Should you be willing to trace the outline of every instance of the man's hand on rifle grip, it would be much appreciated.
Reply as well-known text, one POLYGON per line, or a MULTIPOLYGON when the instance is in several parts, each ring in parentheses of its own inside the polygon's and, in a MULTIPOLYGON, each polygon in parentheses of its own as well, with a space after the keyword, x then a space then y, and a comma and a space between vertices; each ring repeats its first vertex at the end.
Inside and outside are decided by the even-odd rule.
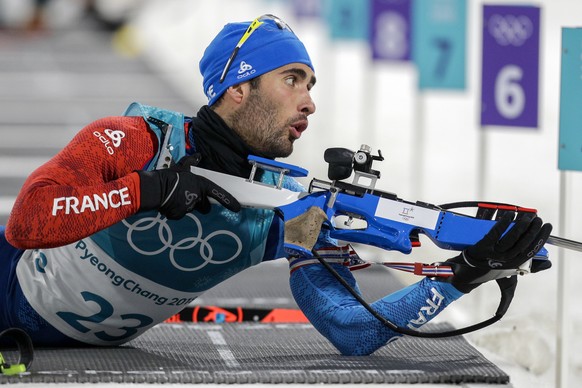
MULTIPOLYGON (((515 221, 514 225, 510 228, 514 215, 509 213, 504 215, 480 241, 464 250, 460 255, 446 261, 453 269, 455 275, 445 280, 451 283, 462 292, 468 293, 481 284, 490 280, 496 279, 495 271, 517 269, 523 264, 534 257, 539 250, 543 247, 550 235, 553 226, 548 223, 544 224, 541 218, 533 214, 524 216, 515 221)), ((539 262, 534 260, 530 272, 535 273, 551 267, 551 262, 546 260, 539 262)))
POLYGON ((137 171, 140 178, 141 203, 140 210, 157 210, 169 219, 179 219, 195 209, 204 214, 210 212, 210 205, 209 198, 213 198, 229 210, 238 212, 241 207, 238 201, 229 193, 221 187, 204 177, 198 176, 190 172, 190 166, 196 166, 200 160, 200 154, 194 154, 183 158, 176 164, 167 169, 148 171, 137 171))

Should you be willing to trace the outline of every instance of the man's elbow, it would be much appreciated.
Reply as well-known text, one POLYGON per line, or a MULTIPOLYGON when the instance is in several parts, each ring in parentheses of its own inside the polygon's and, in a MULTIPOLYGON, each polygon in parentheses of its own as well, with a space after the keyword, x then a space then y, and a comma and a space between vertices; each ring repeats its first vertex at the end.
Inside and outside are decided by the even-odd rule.
POLYGON ((14 233, 8 222, 5 232, 5 237, 8 243, 12 246, 19 249, 31 249, 35 248, 33 242, 28 239, 22 238, 21 233, 14 233))
POLYGON ((368 356, 387 344, 401 338, 401 335, 395 333, 387 329, 381 333, 365 330, 353 330, 337 329, 334 335, 328 337, 328 339, 339 352, 344 356, 368 356))

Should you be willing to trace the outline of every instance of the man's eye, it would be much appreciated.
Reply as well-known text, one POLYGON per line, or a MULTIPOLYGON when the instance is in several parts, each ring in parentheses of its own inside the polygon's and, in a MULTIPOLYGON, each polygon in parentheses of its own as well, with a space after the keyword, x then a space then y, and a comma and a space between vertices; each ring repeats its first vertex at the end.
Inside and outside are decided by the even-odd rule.
POLYGON ((285 81, 288 85, 293 86, 296 82, 296 78, 294 77, 287 77, 285 81))

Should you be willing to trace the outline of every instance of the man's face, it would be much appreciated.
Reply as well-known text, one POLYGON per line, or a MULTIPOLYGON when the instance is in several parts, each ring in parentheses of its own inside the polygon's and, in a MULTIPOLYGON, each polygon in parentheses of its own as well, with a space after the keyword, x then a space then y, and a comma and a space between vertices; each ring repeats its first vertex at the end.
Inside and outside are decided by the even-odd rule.
POLYGON ((258 88, 251 88, 248 96, 232 117, 233 128, 249 146, 268 158, 287 157, 292 153, 294 141, 300 137, 302 132, 306 130, 308 125, 308 116, 315 112, 315 106, 309 93, 315 83, 315 79, 312 69, 306 65, 295 63, 284 66, 262 75, 258 88))

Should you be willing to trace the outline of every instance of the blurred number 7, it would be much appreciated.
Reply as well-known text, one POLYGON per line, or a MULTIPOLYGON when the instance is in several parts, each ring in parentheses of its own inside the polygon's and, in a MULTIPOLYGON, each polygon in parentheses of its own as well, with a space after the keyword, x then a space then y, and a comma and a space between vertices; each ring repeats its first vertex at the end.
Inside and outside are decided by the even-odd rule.
POLYGON ((452 43, 448 38, 438 37, 433 40, 433 42, 437 49, 439 54, 437 59, 435 68, 434 73, 436 78, 441 80, 445 78, 450 61, 452 53, 452 43))

